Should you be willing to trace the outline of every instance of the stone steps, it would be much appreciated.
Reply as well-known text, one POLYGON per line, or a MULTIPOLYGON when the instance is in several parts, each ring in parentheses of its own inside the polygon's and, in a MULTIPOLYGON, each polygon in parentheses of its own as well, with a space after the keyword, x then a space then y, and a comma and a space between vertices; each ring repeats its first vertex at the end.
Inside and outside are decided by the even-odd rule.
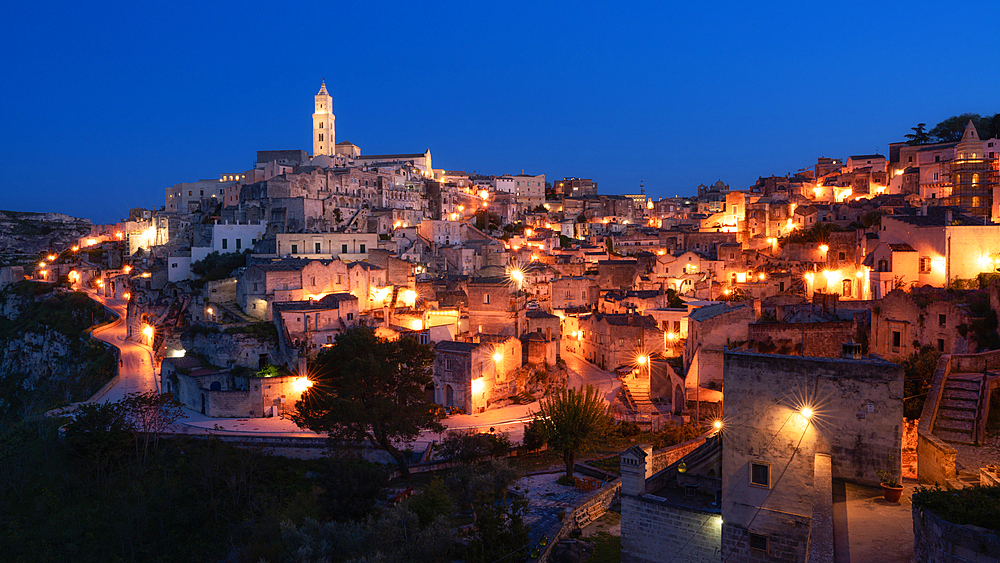
POLYGON ((978 391, 981 385, 980 381, 968 380, 958 380, 949 378, 945 384, 945 389, 961 389, 978 391))
POLYGON ((979 391, 974 391, 951 389, 946 389, 943 394, 943 398, 948 399, 970 400, 978 403, 979 397, 979 391))
POLYGON ((935 425, 935 432, 938 430, 945 430, 959 432, 967 432, 971 434, 974 430, 974 421, 959 420, 946 418, 938 418, 935 425))
POLYGON ((941 401, 940 408, 942 409, 957 410, 967 410, 975 412, 977 409, 977 402, 969 399, 946 398, 941 401))
POLYGON ((955 409, 939 409, 938 414, 938 420, 947 419, 967 421, 975 421, 977 418, 977 414, 975 410, 955 409))
POLYGON ((946 442, 960 444, 969 445, 973 444, 971 433, 951 432, 952 431, 935 430, 934 435, 946 442))

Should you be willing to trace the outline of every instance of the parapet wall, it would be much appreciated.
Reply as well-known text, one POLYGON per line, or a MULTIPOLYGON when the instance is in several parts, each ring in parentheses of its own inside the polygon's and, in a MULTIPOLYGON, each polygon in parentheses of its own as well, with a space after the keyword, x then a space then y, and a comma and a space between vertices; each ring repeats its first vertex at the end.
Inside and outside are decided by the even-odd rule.
POLYGON ((932 563, 942 561, 953 563, 1000 563, 1000 535, 977 526, 955 524, 945 520, 928 510, 921 510, 915 505, 913 509, 914 559, 915 563, 932 563))
MULTIPOLYGON (((957 478, 956 464, 957 450, 933 434, 932 430, 937 414, 938 406, 943 394, 945 381, 952 370, 952 362, 959 356, 942 356, 939 361, 918 424, 917 463, 918 481, 922 483, 933 483, 946 486, 948 481, 957 478)), ((963 360, 969 356, 963 356, 963 360)))

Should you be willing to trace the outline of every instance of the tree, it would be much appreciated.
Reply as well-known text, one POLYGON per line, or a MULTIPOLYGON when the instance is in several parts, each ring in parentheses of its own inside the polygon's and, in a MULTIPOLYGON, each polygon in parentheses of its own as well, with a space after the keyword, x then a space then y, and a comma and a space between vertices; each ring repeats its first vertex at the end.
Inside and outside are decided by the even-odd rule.
POLYGON ((968 123, 971 119, 977 128, 982 118, 979 114, 971 113, 965 113, 960 115, 950 117, 937 124, 929 133, 938 142, 957 142, 961 140, 968 123))
POLYGON ((183 408, 181 404, 174 400, 172 392, 161 394, 155 391, 129 393, 120 401, 125 411, 128 424, 136 436, 135 442, 137 459, 144 463, 149 451, 149 446, 151 442, 158 446, 159 436, 171 428, 174 423, 183 416, 183 408))
POLYGON ((541 401, 539 411, 535 417, 544 430, 549 447, 562 453, 566 471, 565 478, 572 481, 576 453, 593 445, 611 424, 610 407, 600 395, 597 389, 587 384, 585 390, 563 389, 541 401))
POLYGON ((323 491, 321 496, 327 516, 332 520, 342 521, 355 520, 363 520, 385 496, 384 492, 388 481, 387 467, 356 458, 343 457, 331 457, 321 479, 323 491))
POLYGON ((511 442, 505 433, 494 434, 473 432, 450 431, 441 443, 441 455, 446 459, 450 459, 467 464, 474 463, 486 458, 504 457, 510 450, 511 442))
POLYGON ((212 281, 227 278, 234 269, 246 266, 246 258, 252 250, 248 249, 242 253, 235 252, 220 254, 217 250, 209 254, 203 259, 195 262, 191 265, 191 272, 207 281, 212 281))
POLYGON ((926 123, 920 123, 915 127, 911 128, 914 133, 903 135, 907 139, 906 143, 911 146, 927 144, 930 142, 930 136, 926 130, 926 123))
POLYGON ((911 420, 919 418, 923 409, 924 402, 940 357, 941 353, 929 345, 924 345, 920 349, 904 359, 900 364, 904 370, 904 417, 911 420))
POLYGON ((291 416, 296 423, 318 432, 327 432, 332 439, 367 443, 390 454, 396 462, 402 476, 409 477, 405 454, 397 446, 411 442, 424 430, 440 432, 445 428, 438 422, 435 405, 428 401, 425 388, 432 383, 430 368, 434 355, 433 349, 407 336, 393 342, 377 337, 371 327, 363 326, 348 330, 337 337, 334 346, 323 351, 317 359, 313 384, 296 405, 297 412, 291 416))

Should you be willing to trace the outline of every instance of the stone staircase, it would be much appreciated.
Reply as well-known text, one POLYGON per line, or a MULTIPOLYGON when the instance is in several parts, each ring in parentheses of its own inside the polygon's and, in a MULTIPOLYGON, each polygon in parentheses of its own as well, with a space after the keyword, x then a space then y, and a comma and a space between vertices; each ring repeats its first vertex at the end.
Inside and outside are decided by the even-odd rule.
POLYGON ((630 386, 623 382, 622 384, 621 393, 623 397, 623 401, 628 408, 637 413, 642 414, 647 414, 651 412, 657 412, 657 409, 650 399, 648 386, 630 386))
POLYGON ((983 379, 983 374, 952 374, 946 379, 941 402, 939 406, 933 430, 934 434, 946 442, 975 445, 975 428, 979 413, 979 404, 983 379))

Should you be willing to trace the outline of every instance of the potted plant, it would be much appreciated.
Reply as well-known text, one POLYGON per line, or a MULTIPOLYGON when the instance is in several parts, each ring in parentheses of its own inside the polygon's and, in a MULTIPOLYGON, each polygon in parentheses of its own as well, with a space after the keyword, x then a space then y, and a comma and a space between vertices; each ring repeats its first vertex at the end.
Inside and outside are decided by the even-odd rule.
POLYGON ((883 492, 883 497, 887 502, 898 503, 902 494, 903 488, 899 481, 899 479, 894 472, 887 470, 878 470, 878 475, 883 492))

